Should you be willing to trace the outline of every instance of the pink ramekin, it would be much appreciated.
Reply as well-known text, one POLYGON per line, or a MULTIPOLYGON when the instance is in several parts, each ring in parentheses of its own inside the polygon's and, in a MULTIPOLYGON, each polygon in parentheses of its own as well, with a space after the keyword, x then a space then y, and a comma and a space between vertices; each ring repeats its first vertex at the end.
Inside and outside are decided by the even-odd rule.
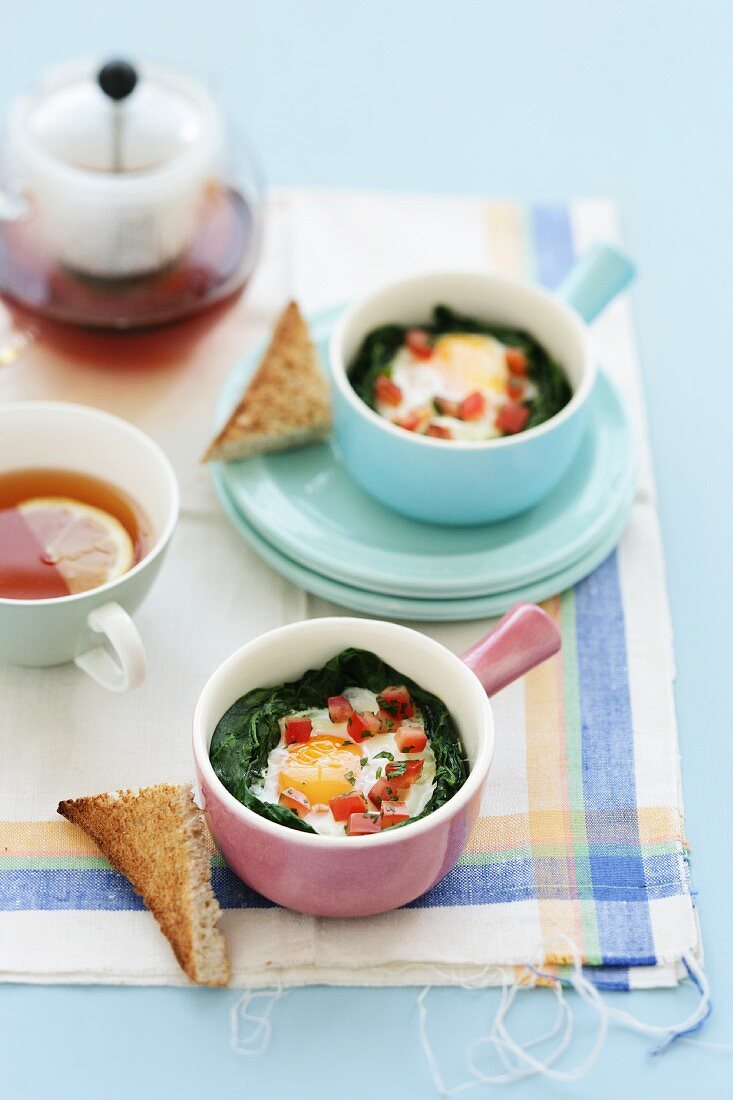
POLYGON ((198 700, 193 723, 193 750, 198 790, 215 844, 231 869, 257 892, 285 907, 318 916, 351 917, 371 915, 402 906, 431 888, 450 871, 460 856, 479 813, 481 795, 493 755, 495 739, 493 715, 488 697, 558 650, 561 642, 556 627, 539 607, 521 603, 511 610, 494 630, 460 658, 426 635, 394 623, 343 617, 308 620, 273 630, 237 650, 211 675, 198 700), (209 745, 220 717, 241 695, 254 688, 295 680, 307 669, 319 667, 348 646, 369 650, 443 700, 453 717, 467 753, 470 774, 464 785, 446 804, 416 823, 367 837, 329 837, 299 832, 269 821, 240 804, 217 778, 209 759, 209 745))

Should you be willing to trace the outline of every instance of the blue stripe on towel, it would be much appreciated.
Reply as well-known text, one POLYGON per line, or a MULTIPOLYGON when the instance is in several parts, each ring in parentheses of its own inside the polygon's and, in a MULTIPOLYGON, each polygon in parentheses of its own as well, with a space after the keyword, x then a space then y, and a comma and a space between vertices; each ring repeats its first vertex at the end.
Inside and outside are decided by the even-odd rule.
MULTIPOLYGON (((551 874, 556 861, 548 856, 537 860, 525 859, 473 865, 460 864, 431 890, 411 903, 411 907, 424 908, 498 904, 526 900, 572 900, 578 897, 627 908, 639 904, 640 885, 622 872, 628 858, 606 859, 607 877, 591 887, 574 889, 561 877, 551 874), (543 864, 543 886, 535 886, 534 872, 538 862, 543 864)), ((0 910, 139 910, 145 907, 125 877, 112 869, 22 869, 0 871, 0 910)), ((211 872, 214 889, 223 908, 267 908, 275 906, 243 883, 227 867, 214 867, 211 872)), ((645 862, 653 862, 653 871, 646 886, 646 897, 655 898, 674 896, 681 892, 679 861, 677 855, 656 855, 645 862)))
POLYGON ((140 910, 145 908, 143 902, 123 875, 111 869, 96 869, 10 870, 0 872, 0 910, 140 910))
POLYGON ((565 205, 535 205, 531 213, 535 275, 538 282, 548 289, 555 289, 562 281, 573 265, 575 257, 569 211, 565 205))
POLYGON ((611 991, 628 991, 630 987, 629 980, 629 971, 627 967, 583 967, 583 975, 596 985, 599 989, 611 991))
POLYGON ((655 962, 653 935, 647 897, 647 882, 639 839, 633 735, 624 621, 616 553, 575 588, 576 634, 584 759, 593 765, 583 769, 584 800, 591 875, 596 906, 601 951, 604 962, 631 957, 655 962), (595 832, 594 809, 606 812, 609 808, 621 810, 616 825, 616 842, 628 846, 623 856, 593 855, 593 845, 608 839, 608 833, 595 832), (638 902, 619 905, 630 893, 638 895, 638 902))

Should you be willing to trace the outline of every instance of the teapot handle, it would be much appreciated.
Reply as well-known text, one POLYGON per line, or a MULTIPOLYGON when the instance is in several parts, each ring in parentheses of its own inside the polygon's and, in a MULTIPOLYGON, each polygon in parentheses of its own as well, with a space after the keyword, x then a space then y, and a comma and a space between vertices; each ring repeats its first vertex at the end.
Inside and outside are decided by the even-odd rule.
POLYGON ((513 606, 492 630, 460 657, 476 675, 490 697, 559 651, 561 647, 560 632, 550 617, 538 605, 522 602, 513 606))

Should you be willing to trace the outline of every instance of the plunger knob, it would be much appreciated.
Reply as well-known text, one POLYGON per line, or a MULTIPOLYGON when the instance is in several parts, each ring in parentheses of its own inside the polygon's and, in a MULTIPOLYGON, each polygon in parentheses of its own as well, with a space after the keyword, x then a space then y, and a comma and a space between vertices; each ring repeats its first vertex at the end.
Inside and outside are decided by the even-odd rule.
POLYGON ((98 84, 104 93, 111 99, 118 102, 128 97, 134 89, 138 81, 138 74, 133 65, 123 60, 112 60, 105 64, 99 71, 97 75, 98 84))
POLYGON ((112 60, 104 65, 97 74, 97 80, 101 89, 112 102, 111 117, 111 143, 112 171, 119 173, 123 168, 122 104, 133 91, 138 81, 138 73, 130 63, 123 60, 112 60))

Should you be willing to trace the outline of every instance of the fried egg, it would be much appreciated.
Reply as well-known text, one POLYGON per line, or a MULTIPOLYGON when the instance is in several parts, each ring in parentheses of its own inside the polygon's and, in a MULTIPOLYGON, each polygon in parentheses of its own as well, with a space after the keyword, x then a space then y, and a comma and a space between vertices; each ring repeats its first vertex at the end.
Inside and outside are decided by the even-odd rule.
MULTIPOLYGON (((378 734, 357 744, 348 737, 345 723, 332 723, 327 708, 298 712, 298 716, 309 717, 312 723, 311 737, 307 742, 285 745, 281 740, 271 751, 260 782, 252 787, 252 794, 264 801, 277 805, 281 793, 291 787, 305 794, 311 805, 311 811, 302 819, 322 835, 341 836, 346 835, 346 823, 334 820, 329 805, 330 799, 344 793, 361 792, 368 801, 369 790, 384 774, 385 765, 391 760, 424 759, 423 771, 416 782, 406 790, 403 799, 412 818, 420 813, 430 800, 435 784, 435 757, 429 741, 424 751, 404 756, 396 746, 394 731, 378 734)), ((353 686, 343 692, 356 712, 377 713, 379 709, 375 693, 353 686)), ((418 710, 409 725, 425 726, 418 710)), ((370 810, 376 809, 370 802, 370 810)))
MULTIPOLYGON (((506 360, 507 345, 490 335, 466 333, 438 336, 433 345, 433 352, 429 359, 418 358, 405 346, 401 347, 391 362, 390 376, 403 395, 399 406, 377 404, 377 412, 391 420, 398 421, 424 409, 432 424, 450 428, 451 438, 465 441, 490 439, 503 434, 496 426, 496 414, 508 400, 507 382, 510 376, 506 360), (465 420, 449 415, 435 415, 434 403, 438 399, 459 403, 472 394, 480 392, 486 399, 485 414, 477 419, 465 420)), ((527 379, 523 400, 530 400, 536 396, 536 386, 527 379)))

